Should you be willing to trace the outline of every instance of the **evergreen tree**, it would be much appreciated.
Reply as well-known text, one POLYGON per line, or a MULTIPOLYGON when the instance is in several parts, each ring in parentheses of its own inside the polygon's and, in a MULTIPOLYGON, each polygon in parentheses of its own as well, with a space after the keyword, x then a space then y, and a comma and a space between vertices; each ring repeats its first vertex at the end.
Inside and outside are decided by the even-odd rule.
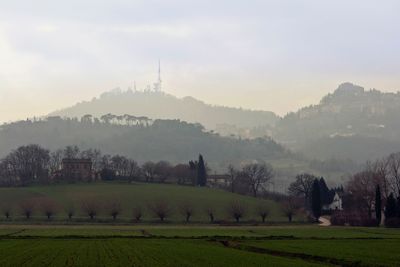
POLYGON ((197 185, 202 186, 206 186, 207 181, 207 177, 206 168, 203 157, 200 153, 199 157, 197 169, 197 185))
POLYGON ((313 214, 317 221, 321 215, 321 208, 322 210, 321 199, 320 184, 318 180, 319 179, 315 179, 313 183, 312 189, 311 202, 312 206, 312 210, 313 214))
POLYGON ((385 219, 387 219, 391 218, 396 217, 396 213, 397 209, 396 200, 393 195, 393 193, 391 193, 387 199, 386 205, 385 208, 385 219))
POLYGON ((380 186, 378 185, 376 186, 375 201, 375 209, 377 224, 379 227, 381 220, 381 214, 382 210, 381 203, 381 193, 380 186))

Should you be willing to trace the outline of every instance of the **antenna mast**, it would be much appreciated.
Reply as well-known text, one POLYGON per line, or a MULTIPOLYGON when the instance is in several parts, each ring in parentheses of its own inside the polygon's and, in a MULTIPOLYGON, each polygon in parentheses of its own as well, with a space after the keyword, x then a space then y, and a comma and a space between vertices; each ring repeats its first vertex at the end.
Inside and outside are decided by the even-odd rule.
POLYGON ((161 73, 161 65, 160 60, 159 58, 158 75, 158 91, 161 91, 162 87, 161 84, 162 86, 161 73))

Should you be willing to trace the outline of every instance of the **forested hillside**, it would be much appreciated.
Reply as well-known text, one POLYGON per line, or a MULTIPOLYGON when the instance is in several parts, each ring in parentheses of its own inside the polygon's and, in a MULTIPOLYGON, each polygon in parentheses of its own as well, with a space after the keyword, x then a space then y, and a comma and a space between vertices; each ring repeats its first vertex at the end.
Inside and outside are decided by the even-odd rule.
POLYGON ((91 114, 98 117, 108 113, 119 114, 130 114, 138 116, 145 116, 157 119, 178 119, 193 123, 199 123, 203 125, 208 129, 214 129, 221 125, 233 125, 237 127, 242 127, 249 128, 261 126, 273 126, 278 118, 273 112, 265 111, 256 111, 227 107, 210 105, 190 97, 180 98, 161 92, 145 91, 122 91, 118 89, 104 93, 99 97, 87 102, 82 102, 75 105, 52 113, 51 115, 58 115, 64 117, 81 117, 86 114, 91 114))
POLYGON ((245 140, 223 137, 217 134, 205 131, 201 125, 188 123, 177 120, 152 120, 142 117, 134 124, 115 120, 104 122, 87 116, 81 119, 62 119, 58 117, 51 117, 45 120, 31 121, 23 121, 2 125, 0 132, 0 155, 3 156, 19 146, 27 144, 38 144, 46 148, 53 150, 70 145, 76 145, 83 149, 88 148, 97 148, 105 153, 126 155, 140 162, 151 160, 166 160, 172 162, 185 162, 195 157, 200 153, 204 154, 208 162, 216 164, 222 164, 237 163, 243 161, 276 159, 293 157, 282 146, 270 139, 263 139, 245 140))

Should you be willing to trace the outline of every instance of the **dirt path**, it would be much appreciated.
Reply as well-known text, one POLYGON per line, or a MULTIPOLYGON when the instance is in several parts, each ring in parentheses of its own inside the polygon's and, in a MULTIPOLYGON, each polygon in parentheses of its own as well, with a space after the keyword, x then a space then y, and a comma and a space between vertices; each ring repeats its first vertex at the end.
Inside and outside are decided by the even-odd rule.
POLYGON ((331 223, 329 219, 325 217, 320 217, 319 220, 320 223, 319 226, 325 226, 323 227, 330 226, 331 226, 331 223))

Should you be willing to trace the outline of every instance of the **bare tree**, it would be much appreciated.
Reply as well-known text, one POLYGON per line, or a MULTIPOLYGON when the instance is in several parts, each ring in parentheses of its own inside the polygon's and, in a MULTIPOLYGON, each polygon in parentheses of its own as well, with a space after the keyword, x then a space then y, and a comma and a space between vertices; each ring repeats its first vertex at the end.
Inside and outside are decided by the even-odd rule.
POLYGON ((50 173, 52 174, 60 169, 63 156, 63 151, 60 149, 57 150, 50 153, 49 168, 50 173))
POLYGON ((12 213, 12 209, 11 205, 10 205, 6 203, 6 205, 5 203, 2 207, 2 212, 6 219, 9 219, 10 218, 12 213))
POLYGON ((140 222, 142 217, 143 217, 143 210, 141 206, 136 206, 133 210, 133 215, 134 219, 138 222, 140 222))
POLYGON ((235 191, 235 189, 236 179, 238 175, 238 171, 234 168, 234 166, 230 164, 228 167, 228 171, 229 181, 230 190, 233 194, 235 191))
POLYGON ((65 207, 65 212, 68 217, 69 220, 72 220, 72 218, 75 214, 75 206, 72 202, 68 204, 65 207))
POLYGON ((56 212, 56 204, 53 200, 48 198, 43 198, 45 199, 41 199, 39 203, 40 203, 40 206, 43 213, 47 218, 49 220, 53 217, 56 212))
POLYGON ((30 145, 26 146, 22 146, 11 152, 3 161, 7 167, 8 173, 9 175, 18 179, 21 184, 27 184, 34 181, 43 180, 48 178, 48 167, 50 158, 48 150, 44 149, 37 145, 30 145))
POLYGON ((110 207, 110 215, 112 216, 113 220, 116 220, 117 217, 121 212, 122 211, 121 204, 119 201, 113 201, 115 202, 111 202, 110 207))
POLYGON ((150 204, 149 207, 151 211, 155 216, 159 218, 162 223, 170 214, 171 212, 171 209, 168 204, 165 200, 157 200, 150 204))
POLYGON ((179 209, 181 214, 185 217, 185 221, 188 223, 189 222, 191 217, 192 217, 194 212, 194 208, 192 203, 187 202, 180 205, 179 209))
POLYGON ((239 222, 241 218, 243 218, 245 214, 246 208, 243 204, 237 201, 232 201, 234 202, 231 202, 228 208, 228 212, 232 218, 233 218, 237 221, 235 222, 239 222))
POLYGON ((207 206, 205 209, 205 211, 210 220, 210 223, 213 223, 215 219, 215 214, 216 212, 214 207, 212 206, 207 206))
POLYGON ((271 165, 265 163, 261 164, 253 163, 254 164, 249 164, 244 166, 242 170, 242 174, 246 179, 254 197, 257 197, 257 195, 260 190, 261 189, 266 190, 265 186, 266 186, 269 181, 273 178, 274 174, 273 170, 271 165))
POLYGON ((79 148, 75 145, 73 146, 66 146, 64 149, 63 153, 64 158, 68 158, 73 159, 78 157, 80 149, 79 151, 79 148))
POLYGON ((23 217, 24 215, 28 221, 31 217, 33 213, 35 205, 34 200, 30 199, 26 200, 25 200, 20 203, 20 206, 23 217))
POLYGON ((288 199, 284 201, 282 207, 284 215, 287 217, 289 222, 292 222, 293 216, 297 213, 298 209, 298 201, 296 198, 290 197, 288 199))
POLYGON ((265 221, 267 217, 269 214, 269 208, 266 204, 262 204, 257 207, 257 213, 261 218, 263 223, 265 223, 265 221))
POLYGON ((86 199, 82 201, 82 211, 88 215, 91 220, 93 220, 96 216, 98 213, 100 209, 100 205, 98 200, 94 199, 86 199))
POLYGON ((347 185, 347 190, 352 200, 352 205, 354 205, 354 209, 356 209, 360 212, 365 212, 371 218, 372 216, 373 206, 375 199, 375 188, 378 183, 374 178, 376 178, 375 174, 370 170, 364 170, 352 176, 349 181, 347 185))
POLYGON ((155 173, 155 168, 156 164, 153 162, 149 161, 145 163, 142 166, 143 175, 144 175, 146 182, 152 182, 154 181, 155 173))
POLYGON ((391 154, 386 161, 389 169, 388 174, 390 180, 389 184, 391 191, 396 193, 400 193, 400 153, 394 153, 396 154, 391 154))
POLYGON ((163 183, 169 179, 169 178, 172 174, 172 168, 170 163, 166 161, 160 161, 156 163, 154 167, 154 172, 155 176, 157 176, 159 182, 163 183))
POLYGON ((309 208, 311 195, 312 187, 314 180, 318 178, 311 174, 303 173, 305 174, 300 174, 296 176, 296 180, 292 183, 290 185, 288 189, 289 194, 292 196, 304 198, 305 206, 307 208, 309 208))

